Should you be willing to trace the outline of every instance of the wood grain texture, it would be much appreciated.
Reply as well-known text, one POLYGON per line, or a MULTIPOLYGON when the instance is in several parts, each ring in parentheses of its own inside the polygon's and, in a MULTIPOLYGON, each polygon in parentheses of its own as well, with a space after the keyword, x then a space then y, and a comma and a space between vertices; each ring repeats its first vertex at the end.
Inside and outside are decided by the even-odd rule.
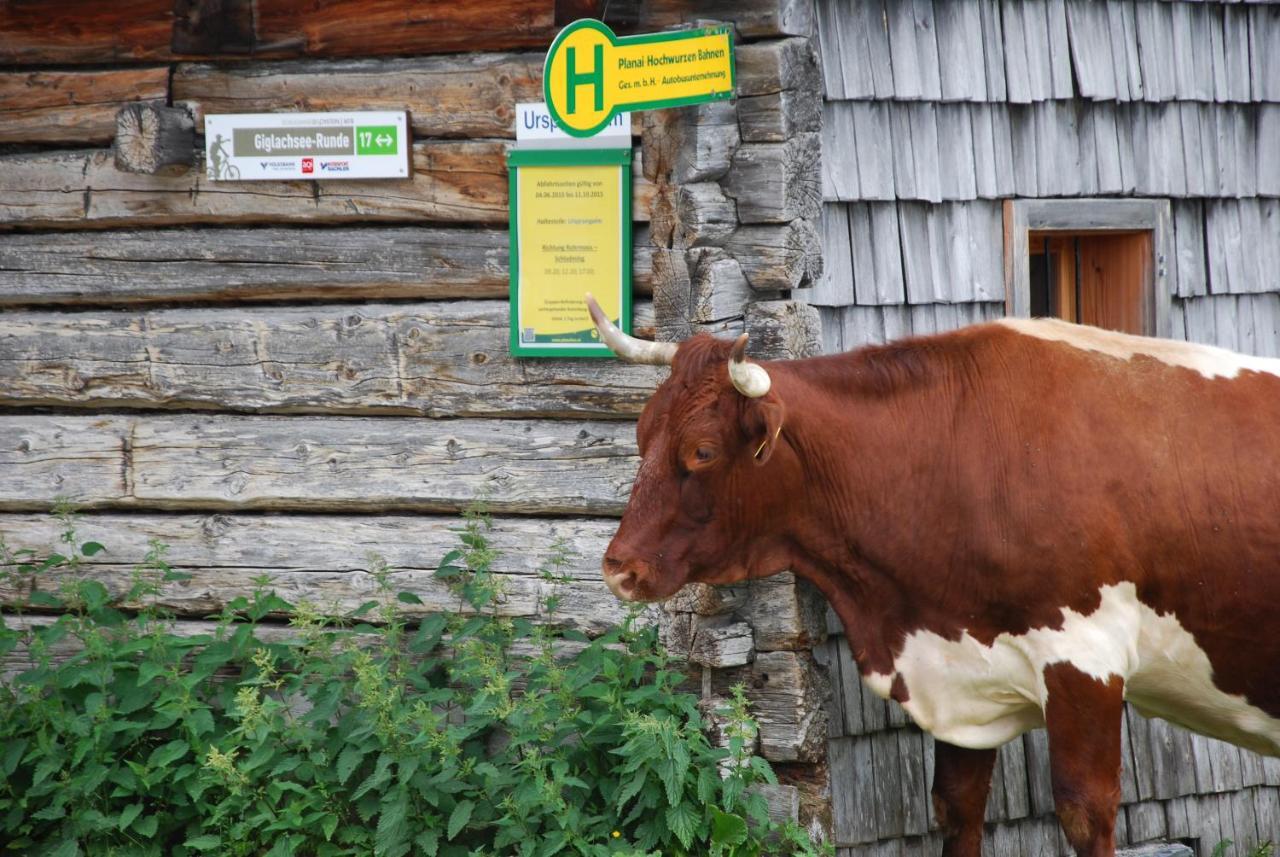
MULTIPOLYGON (((233 228, 218 230, 187 228, 101 232, 41 232, 10 234, 0 240, 0 305, 59 304, 115 306, 155 302, 186 302, 379 299, 506 298, 509 291, 509 250, 506 230, 389 226, 378 228, 233 228)), ((637 295, 651 294, 651 249, 647 227, 640 226, 633 235, 633 287, 637 295)))
MULTIPOLYGON (((383 559, 391 572, 392 593, 408 590, 424 603, 396 605, 405 616, 466 610, 433 575, 442 556, 459 546, 460 518, 428 516, 240 515, 152 515, 84 514, 75 522, 79 540, 102 543, 107 550, 85 559, 75 571, 50 572, 42 578, 41 588, 54 589, 63 578, 98 579, 116 599, 127 593, 133 567, 143 562, 153 539, 167 545, 166 560, 174 569, 193 576, 182 582, 162 583, 155 602, 182 617, 201 617, 220 612, 233 598, 254 590, 256 576, 269 575, 270 587, 293 605, 308 601, 328 613, 349 612, 377 595, 370 555, 383 559)), ((492 519, 484 535, 497 554, 492 569, 505 589, 497 605, 498 614, 548 621, 544 599, 554 594, 561 598, 555 621, 596 634, 626 618, 627 607, 612 596, 600 580, 599 561, 616 526, 610 519, 535 519, 500 517, 492 519), (571 578, 559 585, 542 578, 559 541, 572 547, 569 563, 556 571, 571 578)), ((63 526, 49 515, 0 514, 0 532, 10 548, 47 548, 57 543, 63 526)), ((0 585, 0 603, 11 609, 28 595, 13 584, 0 585)))
POLYGON ((630 416, 639 412, 666 369, 622 364, 612 360, 521 360, 510 357, 506 302, 463 302, 278 308, 253 314, 230 308, 101 313, 14 312, 0 316, 0 402, 10 405, 48 405, 207 408, 242 411, 337 413, 381 412, 438 416, 630 416))
POLYGON ((45 511, 59 495, 86 509, 236 510, 378 512, 411 511, 452 513, 480 501, 496 513, 620 515, 637 465, 633 424, 616 422, 429 420, 212 416, 98 416, 0 415, 0 459, 7 476, 0 488, 0 511, 45 511))
MULTIPOLYGON (((446 141, 432 140, 414 143, 409 180, 382 180, 255 182, 208 182, 202 157, 197 157, 193 169, 178 177, 139 175, 116 170, 113 153, 105 150, 43 152, 0 157, 0 230, 9 227, 63 229, 197 224, 406 222, 506 224, 508 181, 505 159, 508 143, 495 140, 446 141)), ((651 188, 641 177, 642 164, 634 163, 633 212, 637 220, 648 220, 651 188)))
POLYGON ((414 135, 440 137, 515 137, 515 102, 543 101, 542 82, 544 52, 471 54, 407 58, 234 64, 179 64, 173 72, 173 101, 189 106, 201 128, 205 113, 242 113, 288 111, 375 110, 408 110, 414 135))
POLYGON ((132 103, 120 108, 116 118, 116 132, 113 148, 115 155, 115 166, 118 171, 151 175, 184 173, 193 165, 195 158, 194 139, 194 126, 190 116, 185 109, 148 103, 132 103))
POLYGON ((231 58, 372 55, 458 52, 547 46, 557 31, 553 4, 539 0, 498 0, 483 4, 419 3, 408 0, 334 0, 318 5, 310 0, 257 0, 234 41, 222 41, 202 31, 202 23, 180 14, 185 7, 169 0, 124 0, 87 8, 77 3, 8 3, 0 20, 0 62, 7 64, 93 63, 179 59, 207 53, 231 58))
POLYGON ((98 145, 109 143, 115 135, 117 111, 126 104, 134 102, 166 102, 169 91, 169 73, 166 67, 147 67, 82 71, 41 71, 0 73, 0 143, 98 145))

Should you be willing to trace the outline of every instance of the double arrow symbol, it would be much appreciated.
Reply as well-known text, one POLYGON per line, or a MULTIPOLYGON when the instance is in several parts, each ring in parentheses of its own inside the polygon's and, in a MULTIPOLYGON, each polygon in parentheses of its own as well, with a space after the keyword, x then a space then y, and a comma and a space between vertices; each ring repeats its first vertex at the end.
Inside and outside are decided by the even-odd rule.
POLYGON ((384 134, 380 134, 375 139, 380 147, 385 147, 389 145, 394 141, 394 137, 384 134))

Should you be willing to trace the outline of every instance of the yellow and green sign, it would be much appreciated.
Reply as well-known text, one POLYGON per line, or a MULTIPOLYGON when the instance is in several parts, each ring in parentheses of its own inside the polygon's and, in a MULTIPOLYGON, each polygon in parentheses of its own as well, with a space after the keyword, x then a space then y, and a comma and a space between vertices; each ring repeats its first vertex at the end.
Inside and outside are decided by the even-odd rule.
POLYGON ((603 129, 617 112, 672 107, 732 98, 734 86, 734 62, 731 30, 727 27, 715 27, 618 38, 605 24, 591 18, 573 22, 558 34, 547 55, 544 71, 544 95, 551 116, 562 129, 574 137, 589 137, 603 129))
POLYGON ((607 315, 626 332, 631 328, 631 256, 630 149, 515 149, 508 156, 510 183, 511 354, 523 357, 611 357, 611 352, 600 340, 584 303, 584 293, 592 292, 607 315))

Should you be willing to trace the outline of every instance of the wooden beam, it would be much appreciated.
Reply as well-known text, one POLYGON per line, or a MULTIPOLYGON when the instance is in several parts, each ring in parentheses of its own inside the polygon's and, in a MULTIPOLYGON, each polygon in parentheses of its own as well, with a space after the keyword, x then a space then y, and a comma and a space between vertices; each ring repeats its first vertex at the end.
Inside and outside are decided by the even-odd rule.
POLYGON ((496 514, 565 515, 621 515, 638 463, 632 423, 609 421, 408 420, 380 418, 316 418, 174 415, 124 416, 0 415, 0 467, 6 475, 0 487, 0 511, 47 511, 55 497, 64 497, 84 509, 147 509, 173 511, 457 512, 481 501, 496 514))
MULTIPOLYGON (((190 301, 250 301, 379 299, 506 298, 509 287, 508 237, 505 230, 407 227, 308 229, 287 227, 213 230, 190 228, 59 233, 45 232, 10 234, 0 241, 0 306, 43 304, 111 305, 190 301)), ((646 227, 639 227, 633 238, 633 289, 638 296, 652 293, 651 248, 646 227)))
MULTIPOLYGON (((143 562, 152 539, 168 546, 164 558, 174 569, 193 576, 186 582, 161 584, 155 603, 185 617, 202 617, 221 611, 232 599, 255 589, 254 578, 267 574, 279 595, 295 605, 307 600, 328 613, 349 612, 376 595, 369 554, 380 556, 391 571, 391 592, 412 591, 424 604, 397 604, 404 616, 458 611, 458 600, 432 576, 442 555, 459 546, 460 518, 416 515, 374 516, 213 514, 209 515, 84 514, 76 518, 77 541, 97 541, 107 549, 83 560, 75 570, 41 574, 40 588, 52 591, 66 577, 101 580, 115 599, 127 593, 133 568, 143 562)), ((498 615, 546 619, 543 600, 554 591, 562 596, 555 620, 594 634, 624 620, 627 610, 600 581, 600 560, 617 525, 610 519, 496 517, 484 535, 496 555, 492 568, 506 590, 498 605, 498 615), (555 572, 571 578, 558 586, 541 579, 554 555, 557 542, 570 546, 574 554, 555 572)), ((62 525, 50 515, 0 514, 0 529, 10 549, 28 547, 41 552, 58 548, 62 525)), ((20 604, 29 594, 11 581, 0 585, 0 602, 8 608, 20 604)))
POLYGON ((7 2, 0 6, 0 64, 12 65, 121 62, 166 60, 171 58, 169 48, 173 18, 173 0, 118 0, 109 3, 39 2, 7 2))
POLYGON ((142 67, 138 68, 89 71, 41 71, 0 73, 0 143, 102 145, 110 142, 116 133, 116 114, 121 107, 132 102, 164 102, 168 99, 169 73, 168 67, 142 67))
POLYGON ((194 129, 191 117, 185 109, 154 104, 130 104, 122 108, 117 115, 117 130, 114 147, 116 169, 121 171, 151 175, 178 175, 186 172, 194 162, 194 129))
POLYGON ((415 135, 442 137, 514 137, 514 103, 543 100, 542 83, 543 52, 420 57, 382 60, 301 61, 280 63, 208 64, 181 64, 173 71, 173 102, 189 105, 202 127, 204 113, 242 113, 290 110, 313 111, 346 110, 408 110, 415 135))
MULTIPOLYGON (((101 63, 209 58, 217 59, 370 56, 453 53, 531 48, 545 50, 564 21, 557 21, 557 4, 548 0, 491 0, 485 3, 422 2, 415 0, 233 0, 118 0, 89 6, 79 3, 10 2, 0 7, 0 65, 101 63)), ((707 20, 731 22, 741 36, 755 38, 813 34, 813 16, 811 0, 714 0, 708 3, 668 0, 641 3, 616 1, 603 6, 604 19, 621 33, 645 32, 707 20)), ((564 13, 572 14, 572 4, 562 4, 564 13)))
POLYGON ((433 416, 571 416, 630 417, 638 414, 666 371, 664 367, 629 365, 612 360, 520 360, 509 356, 508 305, 504 302, 461 301, 386 305, 287 307, 246 314, 242 309, 184 309, 113 313, 8 312, 0 316, 0 404, 182 408, 267 412, 419 414, 433 416))
MULTIPOLYGON (((453 141, 429 140, 413 144, 412 177, 404 181, 352 181, 208 182, 202 157, 197 157, 195 167, 182 176, 149 176, 118 171, 110 150, 44 152, 0 157, 0 229, 8 227, 65 229, 193 224, 407 222, 506 224, 508 183, 505 155, 509 144, 495 140, 453 141)), ((633 167, 633 215, 647 221, 652 187, 643 177, 638 157, 633 167)))

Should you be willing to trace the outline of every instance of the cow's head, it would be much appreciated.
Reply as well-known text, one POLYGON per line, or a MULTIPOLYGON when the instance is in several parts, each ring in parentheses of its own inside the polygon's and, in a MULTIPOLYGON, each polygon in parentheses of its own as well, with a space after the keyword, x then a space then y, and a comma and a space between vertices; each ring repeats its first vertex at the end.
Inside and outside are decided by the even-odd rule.
POLYGON ((771 540, 777 511, 794 485, 795 457, 781 436, 786 412, 765 368, 745 360, 746 333, 732 343, 701 334, 678 345, 633 339, 614 326, 588 295, 588 307, 604 342, 621 358, 630 362, 672 365, 671 375, 657 390, 639 418, 637 434, 641 462, 621 524, 602 561, 605 582, 617 597, 635 602, 667 599, 688 582, 729 583, 779 570, 771 540))

